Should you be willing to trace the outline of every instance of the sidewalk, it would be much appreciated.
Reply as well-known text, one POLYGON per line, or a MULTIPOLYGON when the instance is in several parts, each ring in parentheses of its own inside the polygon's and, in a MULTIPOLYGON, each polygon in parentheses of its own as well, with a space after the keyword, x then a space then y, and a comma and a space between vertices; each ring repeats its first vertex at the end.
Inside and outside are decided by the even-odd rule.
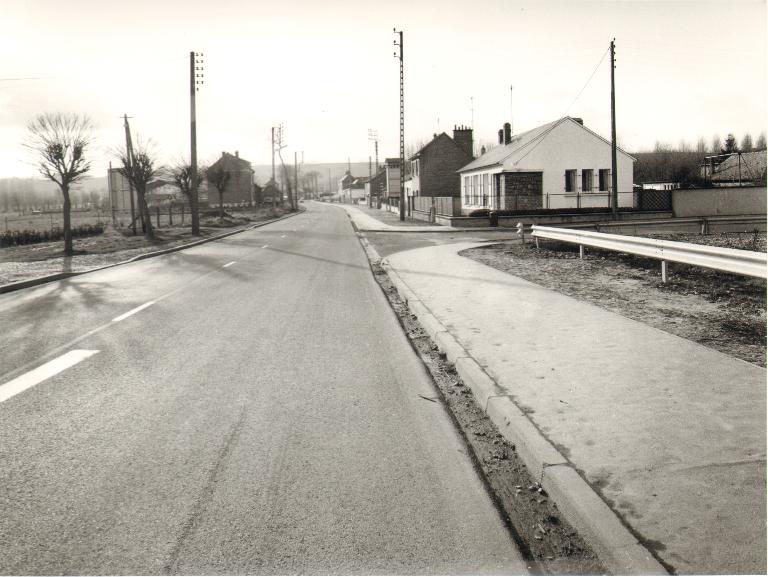
POLYGON ((517 447, 534 473, 540 474, 546 489, 576 526, 598 541, 595 548, 613 556, 624 572, 652 572, 653 564, 638 563, 636 543, 629 543, 629 532, 676 573, 766 574, 766 370, 456 255, 474 244, 460 243, 394 253, 382 262, 418 317, 453 362, 497 424, 519 432, 517 447))
POLYGON ((359 231, 368 232, 454 232, 467 230, 478 232, 479 228, 467 229, 446 226, 434 225, 421 221, 408 219, 404 221, 399 221, 399 216, 393 213, 360 205, 356 206, 344 204, 336 204, 336 206, 345 210, 352 220, 359 231))

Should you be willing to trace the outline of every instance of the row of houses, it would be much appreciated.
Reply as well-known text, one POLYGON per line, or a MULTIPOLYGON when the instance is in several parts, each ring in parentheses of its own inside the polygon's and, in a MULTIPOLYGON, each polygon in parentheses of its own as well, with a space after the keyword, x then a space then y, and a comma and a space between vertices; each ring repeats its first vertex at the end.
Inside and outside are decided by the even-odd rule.
MULTIPOLYGON (((240 157, 239 152, 231 153, 222 150, 221 156, 210 166, 209 170, 223 170, 230 175, 223 201, 228 204, 254 203, 259 202, 267 204, 281 201, 282 195, 276 183, 271 180, 262 188, 258 189, 253 182, 253 170, 250 162, 240 157)), ((183 201, 184 199, 176 185, 167 179, 159 178, 149 183, 147 190, 147 201, 149 205, 158 205, 173 201, 183 201)), ((108 182, 111 205, 115 210, 130 210, 130 187, 126 179, 115 169, 110 168, 108 182)), ((202 204, 218 205, 219 197, 215 187, 202 178, 198 189, 199 199, 202 204)))
MULTIPOLYGON (((455 127, 451 137, 444 132, 436 135, 406 161, 404 189, 409 211, 419 197, 460 197, 462 212, 467 213, 476 209, 521 210, 548 208, 610 207, 611 189, 611 142, 584 126, 580 118, 564 117, 557 120, 513 136, 509 122, 498 133, 498 143, 487 150, 483 146, 478 157, 474 157, 473 129, 463 126, 455 127)), ((339 182, 339 195, 342 200, 369 200, 392 205, 398 203, 400 187, 400 159, 387 158, 384 164, 371 178, 355 177, 348 172, 339 182)), ((618 203, 620 207, 633 207, 633 156, 617 148, 618 203)))

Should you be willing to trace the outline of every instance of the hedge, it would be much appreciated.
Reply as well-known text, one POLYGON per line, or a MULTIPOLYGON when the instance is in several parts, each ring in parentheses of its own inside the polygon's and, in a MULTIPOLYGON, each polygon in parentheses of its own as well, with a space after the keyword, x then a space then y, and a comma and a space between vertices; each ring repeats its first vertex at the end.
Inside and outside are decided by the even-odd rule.
MULTIPOLYGON (((7 230, 0 233, 0 247, 7 247, 24 245, 43 242, 63 240, 64 236, 64 231, 60 228, 54 228, 50 230, 7 230)), ((73 238, 79 238, 98 235, 104 233, 104 226, 100 224, 90 225, 86 224, 71 228, 73 238)))

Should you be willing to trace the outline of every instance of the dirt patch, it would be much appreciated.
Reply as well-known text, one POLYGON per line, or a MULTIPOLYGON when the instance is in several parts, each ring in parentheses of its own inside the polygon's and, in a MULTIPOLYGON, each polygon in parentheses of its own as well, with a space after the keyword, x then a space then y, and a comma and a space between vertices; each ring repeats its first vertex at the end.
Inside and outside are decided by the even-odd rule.
MULTIPOLYGON (((577 246, 551 241, 540 241, 538 249, 534 244, 512 241, 464 251, 459 254, 545 287, 591 303, 762 367, 766 367, 766 281, 687 265, 668 263, 668 283, 662 283, 659 260, 595 249, 585 249, 585 258, 580 260, 577 246)), ((673 235, 648 235, 658 238, 748 250, 766 251, 766 233, 721 233, 710 235, 685 234, 673 235)))
POLYGON ((607 573, 597 557, 578 534, 564 519, 541 486, 532 477, 513 445, 506 441, 485 413, 478 407, 470 390, 460 379, 454 367, 446 360, 401 299, 388 276, 378 264, 372 263, 374 275, 399 318, 406 334, 429 371, 440 393, 441 400, 448 408, 459 430, 470 448, 477 468, 485 480, 490 492, 528 562, 532 574, 563 575, 602 575, 607 573))
POLYGON ((66 258, 63 253, 63 241, 58 241, 10 247, 0 249, 0 285, 16 282, 64 272, 78 272, 125 261, 142 254, 166 249, 222 234, 251 224, 273 219, 290 211, 270 208, 253 211, 229 213, 222 219, 212 215, 201 215, 200 237, 192 236, 190 226, 165 226, 155 229, 156 239, 151 241, 140 234, 133 235, 130 229, 107 226, 103 234, 74 240, 75 255, 66 258))

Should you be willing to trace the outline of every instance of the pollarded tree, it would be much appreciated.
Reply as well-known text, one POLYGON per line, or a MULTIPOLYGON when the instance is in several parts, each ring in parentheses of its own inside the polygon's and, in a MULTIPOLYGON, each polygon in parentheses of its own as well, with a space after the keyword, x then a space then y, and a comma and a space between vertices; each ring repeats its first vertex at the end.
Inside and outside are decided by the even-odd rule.
POLYGON ((36 153, 39 172, 45 177, 58 185, 63 197, 63 216, 64 254, 70 255, 74 254, 71 226, 71 206, 70 187, 83 179, 90 169, 90 163, 86 157, 87 150, 93 143, 93 125, 90 119, 84 115, 61 113, 45 113, 38 116, 27 125, 28 137, 25 146, 36 153))
POLYGON ((231 178, 231 173, 222 166, 209 167, 205 173, 207 181, 215 187, 219 194, 219 210, 220 219, 223 219, 224 215, 224 208, 223 197, 231 178))
POLYGON ((124 150, 118 152, 118 158, 122 166, 117 170, 130 181, 136 191, 144 226, 145 236, 149 239, 154 239, 154 233, 146 199, 147 185, 158 175, 159 170, 156 166, 156 158, 154 153, 150 150, 149 146, 139 143, 131 154, 124 150))
MULTIPOLYGON (((197 197, 192 195, 192 176, 193 174, 191 164, 182 159, 168 169, 167 168, 166 174, 175 185, 187 199, 192 215, 196 214, 197 208, 197 197)), ((192 220, 192 234, 196 236, 200 234, 199 229, 199 222, 194 217, 192 220)), ((207 170, 204 166, 199 166, 196 174, 205 174, 207 170)))

